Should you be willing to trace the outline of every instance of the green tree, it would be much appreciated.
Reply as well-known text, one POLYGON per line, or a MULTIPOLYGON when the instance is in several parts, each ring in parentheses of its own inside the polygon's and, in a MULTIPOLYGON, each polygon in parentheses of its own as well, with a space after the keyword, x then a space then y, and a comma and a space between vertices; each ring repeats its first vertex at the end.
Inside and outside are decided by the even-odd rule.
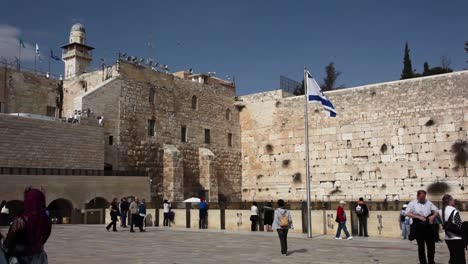
POLYGON ((342 73, 336 70, 333 62, 330 62, 325 68, 326 77, 323 80, 324 83, 321 86, 322 91, 329 91, 331 90, 344 88, 343 84, 340 86, 336 86, 339 75, 342 73))
MULTIPOLYGON (((468 41, 465 42, 465 47, 464 48, 467 54, 468 52, 468 41)), ((467 60, 467 62, 468 62, 468 61, 467 60)))
POLYGON ((430 75, 430 68, 428 62, 425 62, 423 66, 423 76, 427 76, 430 75))
POLYGON ((413 71, 412 64, 409 53, 410 51, 409 47, 408 46, 408 42, 406 42, 405 46, 404 55, 404 59, 403 61, 404 67, 401 74, 401 80, 405 79, 409 79, 414 77, 414 73, 413 71))

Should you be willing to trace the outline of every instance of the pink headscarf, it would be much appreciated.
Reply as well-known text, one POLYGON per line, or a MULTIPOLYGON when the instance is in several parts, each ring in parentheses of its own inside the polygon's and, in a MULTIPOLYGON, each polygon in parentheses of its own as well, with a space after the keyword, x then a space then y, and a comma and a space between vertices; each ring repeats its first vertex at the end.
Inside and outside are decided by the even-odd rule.
POLYGON ((41 252, 43 246, 48 239, 51 233, 51 224, 48 216, 46 213, 45 198, 44 194, 40 191, 36 189, 30 189, 25 192, 24 197, 24 212, 22 216, 25 221, 27 238, 30 244, 33 254, 37 254, 41 252))

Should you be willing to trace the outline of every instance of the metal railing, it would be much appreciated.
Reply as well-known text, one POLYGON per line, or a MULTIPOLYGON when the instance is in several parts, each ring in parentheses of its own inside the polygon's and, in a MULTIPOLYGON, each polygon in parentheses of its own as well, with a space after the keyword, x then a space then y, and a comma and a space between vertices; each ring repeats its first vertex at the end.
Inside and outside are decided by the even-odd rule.
POLYGON ((15 167, 0 167, 0 175, 50 175, 73 176, 145 176, 147 175, 146 171, 140 170, 104 170, 82 169, 74 169, 52 168, 37 168, 15 167))
POLYGON ((64 76, 50 73, 51 72, 45 72, 37 69, 33 69, 26 67, 22 66, 18 61, 14 62, 9 62, 0 60, 0 67, 3 67, 15 70, 19 72, 25 72, 30 73, 47 78, 55 80, 62 80, 64 76))

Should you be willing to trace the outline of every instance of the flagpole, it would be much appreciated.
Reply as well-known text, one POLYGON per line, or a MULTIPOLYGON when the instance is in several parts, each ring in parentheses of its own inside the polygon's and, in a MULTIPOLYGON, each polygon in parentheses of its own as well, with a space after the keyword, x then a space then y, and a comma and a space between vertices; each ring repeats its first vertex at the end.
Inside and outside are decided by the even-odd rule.
POLYGON ((306 182, 307 188, 306 186, 307 200, 307 224, 308 238, 312 238, 312 230, 311 207, 311 180, 309 168, 310 168, 309 163, 309 135, 308 118, 308 101, 307 82, 306 69, 304 66, 304 87, 305 109, 305 116, 304 120, 305 124, 305 143, 306 165, 306 182))

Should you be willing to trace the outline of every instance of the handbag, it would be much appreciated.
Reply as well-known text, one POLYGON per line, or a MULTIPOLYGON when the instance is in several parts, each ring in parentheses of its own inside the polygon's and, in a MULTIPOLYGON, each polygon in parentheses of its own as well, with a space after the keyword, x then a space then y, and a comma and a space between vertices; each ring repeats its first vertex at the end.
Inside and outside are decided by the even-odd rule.
POLYGON ((463 228, 460 229, 458 226, 453 223, 453 218, 455 211, 454 209, 446 222, 444 223, 443 227, 445 231, 456 236, 463 236, 463 228))
POLYGON ((340 220, 337 214, 335 220, 336 223, 340 223, 340 220))

